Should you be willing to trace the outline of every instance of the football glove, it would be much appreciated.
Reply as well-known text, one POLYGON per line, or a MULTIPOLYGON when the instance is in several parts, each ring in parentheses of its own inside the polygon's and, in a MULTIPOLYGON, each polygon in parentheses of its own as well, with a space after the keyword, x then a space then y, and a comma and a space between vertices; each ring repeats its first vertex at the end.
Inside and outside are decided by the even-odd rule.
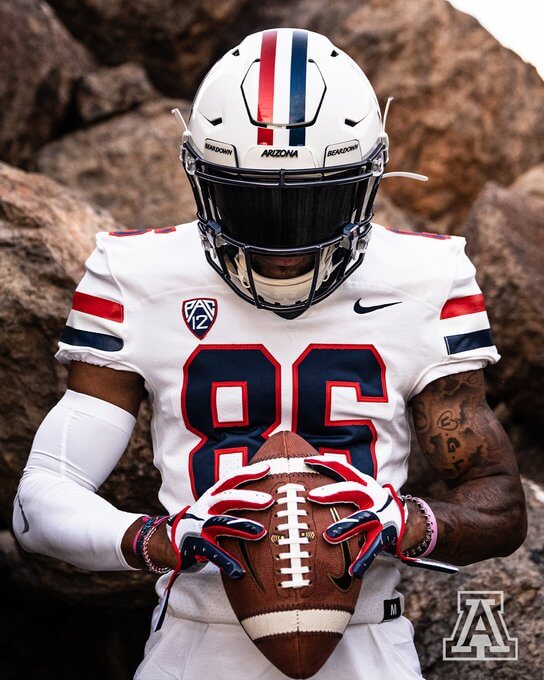
POLYGON ((234 579, 241 578, 245 572, 241 564, 231 555, 219 546, 217 539, 221 536, 229 536, 244 540, 257 541, 266 535, 266 530, 261 523, 227 514, 232 511, 247 510, 264 510, 275 502, 270 494, 247 489, 237 488, 243 484, 261 479, 269 473, 269 466, 263 462, 240 468, 218 482, 210 488, 192 505, 185 508, 167 521, 167 532, 177 557, 177 566, 173 573, 197 571, 208 561, 213 563, 221 569, 226 576, 234 579))
POLYGON ((400 548, 408 514, 405 504, 390 484, 381 485, 372 477, 361 472, 351 465, 327 454, 317 457, 306 458, 305 463, 313 469, 337 481, 314 489, 308 494, 308 498, 315 503, 324 504, 351 503, 357 507, 357 511, 344 518, 333 523, 326 529, 323 535, 326 541, 332 544, 338 544, 357 535, 361 536, 362 544, 359 552, 349 569, 350 574, 361 578, 378 555, 392 556, 411 566, 423 567, 448 573, 455 573, 459 569, 446 563, 420 558, 414 558, 403 555, 400 548))

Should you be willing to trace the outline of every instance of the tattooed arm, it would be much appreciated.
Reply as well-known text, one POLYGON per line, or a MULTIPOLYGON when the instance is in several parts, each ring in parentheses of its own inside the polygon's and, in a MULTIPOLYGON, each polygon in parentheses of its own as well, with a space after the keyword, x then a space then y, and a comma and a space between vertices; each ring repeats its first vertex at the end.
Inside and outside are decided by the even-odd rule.
MULTIPOLYGON (((438 543, 431 556, 462 565, 493 557, 509 555, 520 546, 526 536, 526 518, 525 501, 514 454, 507 436, 486 401, 483 371, 479 370, 446 376, 431 383, 410 401, 416 433, 423 452, 433 469, 450 489, 440 500, 429 500, 438 522, 438 543)), ((419 543, 424 538, 425 528, 422 514, 413 503, 409 503, 409 518, 402 546, 403 550, 419 543)))

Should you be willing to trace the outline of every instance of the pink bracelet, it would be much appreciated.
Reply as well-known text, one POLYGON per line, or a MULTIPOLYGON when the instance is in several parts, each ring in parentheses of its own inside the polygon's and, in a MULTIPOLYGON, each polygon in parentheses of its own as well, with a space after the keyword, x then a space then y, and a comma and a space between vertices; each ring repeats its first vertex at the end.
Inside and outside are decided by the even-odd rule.
POLYGON ((426 502, 424 499, 418 498, 421 504, 426 511, 426 517, 430 522, 431 539, 428 546, 421 556, 422 557, 426 557, 432 553, 436 546, 438 535, 438 528, 436 518, 434 512, 426 502))
POLYGON ((403 552, 406 557, 426 557, 430 555, 436 546, 438 535, 438 530, 436 518, 433 511, 427 503, 421 498, 405 494, 402 498, 407 501, 410 500, 415 503, 424 515, 426 523, 426 532, 425 537, 421 543, 403 552))
POLYGON ((137 544, 137 554, 140 555, 145 565, 150 572, 161 575, 167 573, 171 570, 170 567, 160 566, 156 564, 152 561, 148 551, 149 542, 152 536, 159 526, 169 519, 169 514, 164 516, 158 516, 148 521, 144 526, 145 534, 141 540, 139 547, 137 544))
POLYGON ((145 516, 145 515, 139 518, 142 522, 141 526, 136 533, 133 540, 132 547, 133 554, 136 555, 137 545, 139 539, 142 531, 146 523, 150 518, 150 516, 145 516))
POLYGON ((170 568, 157 565, 152 561, 148 550, 150 539, 159 526, 169 518, 168 514, 163 516, 143 516, 140 518, 143 522, 142 526, 137 531, 133 541, 133 552, 140 563, 153 573, 162 574, 169 572, 170 568))

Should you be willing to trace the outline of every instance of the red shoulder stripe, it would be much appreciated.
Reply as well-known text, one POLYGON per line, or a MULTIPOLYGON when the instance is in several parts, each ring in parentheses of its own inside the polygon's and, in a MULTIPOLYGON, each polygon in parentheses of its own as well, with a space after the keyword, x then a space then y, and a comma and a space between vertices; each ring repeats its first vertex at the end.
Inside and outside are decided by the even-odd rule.
POLYGON ((124 318, 124 308, 122 304, 106 299, 76 291, 73 297, 72 309, 88 314, 121 323, 124 318))
POLYGON ((485 311, 485 303, 484 296, 480 294, 473 295, 450 299, 444 305, 441 311, 440 319, 443 319, 485 311))

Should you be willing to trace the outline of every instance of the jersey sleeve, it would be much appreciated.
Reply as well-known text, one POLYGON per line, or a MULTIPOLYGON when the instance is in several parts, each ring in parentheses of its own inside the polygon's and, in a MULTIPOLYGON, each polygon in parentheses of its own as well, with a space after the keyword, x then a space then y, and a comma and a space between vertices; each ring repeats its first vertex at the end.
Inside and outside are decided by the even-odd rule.
POLYGON ((488 316, 486 312, 484 296, 476 281, 476 269, 464 251, 464 238, 463 246, 457 254, 452 285, 438 312, 434 330, 438 352, 419 376, 409 395, 410 398, 424 389, 426 385, 446 375, 480 369, 499 360, 500 356, 494 343, 488 316))
POLYGON ((61 336, 55 358, 66 365, 72 361, 79 361, 120 370, 139 372, 131 360, 130 345, 128 339, 125 306, 122 292, 110 268, 105 241, 106 234, 99 233, 97 237, 97 245, 85 264, 86 271, 73 296, 72 305, 66 324, 61 336))

